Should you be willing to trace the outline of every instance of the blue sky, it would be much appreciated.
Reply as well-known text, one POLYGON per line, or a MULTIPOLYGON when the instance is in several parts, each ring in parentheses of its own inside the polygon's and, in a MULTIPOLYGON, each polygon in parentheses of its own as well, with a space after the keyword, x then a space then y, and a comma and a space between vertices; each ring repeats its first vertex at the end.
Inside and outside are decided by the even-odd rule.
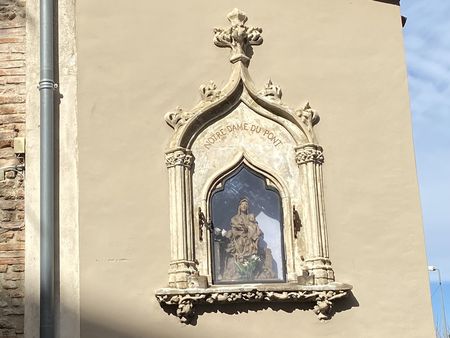
MULTIPOLYGON (((402 14, 408 18, 404 31, 404 40, 407 60, 409 88, 413 121, 413 126, 417 168, 420 190, 428 260, 430 265, 435 265, 440 268, 443 280, 450 281, 450 0, 402 0, 401 5, 402 14)), ((437 273, 433 272, 429 275, 432 280, 437 279, 437 273)))

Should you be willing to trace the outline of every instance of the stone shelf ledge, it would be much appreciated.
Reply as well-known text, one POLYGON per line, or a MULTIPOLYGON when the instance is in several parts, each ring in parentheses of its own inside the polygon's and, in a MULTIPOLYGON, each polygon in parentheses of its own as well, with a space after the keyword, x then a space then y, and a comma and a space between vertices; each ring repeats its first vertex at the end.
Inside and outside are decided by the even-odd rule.
POLYGON ((317 303, 314 307, 314 312, 320 320, 325 320, 330 318, 333 301, 346 296, 352 288, 351 285, 337 282, 333 282, 325 285, 310 285, 310 286, 294 284, 257 284, 235 285, 213 286, 206 288, 189 288, 185 289, 167 288, 163 288, 156 291, 156 298, 161 305, 172 305, 177 306, 177 315, 183 323, 190 323, 195 314, 195 305, 200 304, 223 304, 253 302, 302 302, 317 303))

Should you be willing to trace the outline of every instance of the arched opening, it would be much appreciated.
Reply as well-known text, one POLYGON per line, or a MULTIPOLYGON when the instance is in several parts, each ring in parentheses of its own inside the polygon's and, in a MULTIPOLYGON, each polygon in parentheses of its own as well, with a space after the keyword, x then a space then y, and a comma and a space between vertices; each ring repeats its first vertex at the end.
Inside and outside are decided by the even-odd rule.
POLYGON ((210 199, 210 212, 213 229, 211 233, 213 284, 248 283, 263 283, 284 282, 286 277, 283 231, 283 213, 281 199, 279 192, 267 178, 256 172, 244 164, 241 164, 214 187, 210 199))

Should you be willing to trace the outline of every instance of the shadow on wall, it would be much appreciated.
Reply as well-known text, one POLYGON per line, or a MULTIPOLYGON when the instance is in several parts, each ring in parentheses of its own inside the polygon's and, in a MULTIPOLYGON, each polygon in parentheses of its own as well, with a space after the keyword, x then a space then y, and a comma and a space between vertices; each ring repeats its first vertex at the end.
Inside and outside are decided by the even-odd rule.
MULTIPOLYGON (((125 325, 116 321, 109 321, 99 318, 100 314, 83 312, 81 318, 81 338, 98 338, 102 337, 115 338, 179 338, 179 332, 167 332, 167 326, 163 325, 155 325, 151 328, 142 327, 138 328, 133 324, 125 325)), ((197 309, 197 315, 201 315, 205 313, 218 313, 230 315, 236 315, 240 313, 256 312, 269 309, 277 312, 282 311, 288 313, 292 313, 299 310, 304 311, 310 311, 312 312, 303 314, 313 316, 312 309, 313 304, 303 303, 249 303, 247 304, 228 304, 216 306, 212 305, 199 305, 197 309)), ((348 296, 340 300, 333 305, 332 316, 343 311, 345 311, 360 305, 351 291, 348 296)), ((68 317, 75 316, 70 308, 60 308, 61 313, 68 317)), ((166 318, 172 326, 174 324, 181 326, 186 325, 178 322, 178 318, 166 318)), ((175 315, 176 307, 168 307, 164 309, 168 315, 175 315)), ((38 308, 36 300, 32 300, 33 304, 27 308, 38 308)), ((201 322, 195 321, 194 325, 201 325, 201 322)), ((200 335, 196 338, 203 338, 200 335)), ((160 324, 164 324, 164 320, 160 324)), ((27 299, 26 302, 31 301, 27 299)))
POLYGON ((395 5, 400 6, 400 0, 374 0, 374 1, 386 3, 395 5))
POLYGON ((119 328, 117 324, 90 320, 89 318, 85 318, 81 320, 81 338, 101 338, 105 337, 110 338, 178 338, 178 335, 172 334, 163 327, 161 330, 157 327, 150 329, 145 332, 135 332, 137 331, 135 327, 124 327, 123 325, 119 328), (165 330, 166 332, 162 332, 165 330))
MULTIPOLYGON (((142 327, 138 328, 134 324, 124 325, 115 321, 110 321, 98 318, 100 314, 94 313, 85 313, 82 317, 80 321, 81 332, 80 336, 83 338, 178 338, 180 337, 167 331, 167 327, 161 326, 156 326, 149 328, 142 327)), ((28 320, 32 320, 31 318, 37 318, 37 321, 32 323, 28 323, 25 328, 25 332, 26 336, 37 337, 39 330, 39 318, 32 315, 30 315, 28 320)), ((39 302, 35 299, 31 301, 28 299, 25 300, 25 307, 35 313, 39 311, 39 302)), ((77 314, 70 308, 64 307, 58 307, 60 313, 64 313, 65 318, 76 318, 77 314)), ((73 338, 69 333, 65 331, 56 336, 64 338, 73 338)), ((2 335, 2 319, 0 316, 0 337, 7 337, 2 335)))
MULTIPOLYGON (((198 325, 198 320, 200 316, 206 313, 219 313, 231 315, 235 315, 241 313, 256 312, 269 309, 277 312, 282 311, 288 313, 292 313, 297 310, 306 311, 310 311, 312 316, 314 315, 313 310, 315 303, 299 302, 266 302, 262 303, 252 302, 247 303, 227 304, 212 304, 208 305, 200 304, 195 306, 195 310, 194 317, 190 323, 185 325, 190 325, 194 326, 198 325)), ((349 310, 354 307, 359 307, 359 303, 355 297, 352 291, 345 297, 335 302, 331 310, 330 321, 335 314, 344 311, 349 310)), ((166 313, 170 315, 176 316, 177 307, 168 305, 160 305, 166 313)))

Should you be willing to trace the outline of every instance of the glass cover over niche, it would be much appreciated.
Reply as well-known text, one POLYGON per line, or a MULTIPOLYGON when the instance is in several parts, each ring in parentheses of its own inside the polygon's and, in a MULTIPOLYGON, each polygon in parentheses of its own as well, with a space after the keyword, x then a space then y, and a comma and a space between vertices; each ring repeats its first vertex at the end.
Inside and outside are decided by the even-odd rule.
POLYGON ((266 179, 262 176, 243 164, 234 171, 232 175, 225 178, 213 192, 211 199, 211 212, 213 228, 212 239, 213 279, 216 284, 241 283, 285 282, 284 250, 282 224, 283 219, 280 195, 276 189, 266 185, 266 179))

